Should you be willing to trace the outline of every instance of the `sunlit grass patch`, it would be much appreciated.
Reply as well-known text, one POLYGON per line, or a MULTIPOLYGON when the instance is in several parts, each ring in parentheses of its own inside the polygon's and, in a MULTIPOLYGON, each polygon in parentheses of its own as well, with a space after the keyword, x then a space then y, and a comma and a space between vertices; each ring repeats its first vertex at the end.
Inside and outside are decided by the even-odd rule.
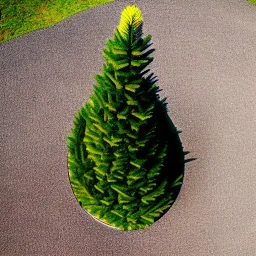
POLYGON ((0 42, 6 41, 37 29, 44 28, 52 25, 74 14, 92 7, 110 2, 116 1, 114 0, 0 0, 0 42))
POLYGON ((256 0, 247 0, 254 5, 256 5, 256 0))

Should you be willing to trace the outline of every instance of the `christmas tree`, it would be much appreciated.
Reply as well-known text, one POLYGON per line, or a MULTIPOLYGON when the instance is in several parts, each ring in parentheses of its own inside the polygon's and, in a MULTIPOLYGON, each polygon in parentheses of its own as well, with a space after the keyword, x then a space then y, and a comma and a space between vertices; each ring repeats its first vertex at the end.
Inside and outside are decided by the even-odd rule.
POLYGON ((103 55, 106 61, 102 73, 95 76, 97 83, 94 87, 94 92, 90 97, 88 101, 77 113, 74 119, 74 126, 71 134, 68 138, 68 166, 70 180, 74 194, 84 209, 100 221, 122 230, 142 229, 152 224, 164 214, 171 206, 176 198, 183 181, 184 159, 184 154, 177 130, 168 115, 166 99, 160 99, 159 88, 156 84, 158 78, 146 67, 154 60, 151 55, 153 51, 150 34, 143 38, 142 28, 143 22, 141 12, 136 5, 126 7, 122 13, 120 23, 114 32, 114 38, 106 42, 107 48, 103 50, 103 55))

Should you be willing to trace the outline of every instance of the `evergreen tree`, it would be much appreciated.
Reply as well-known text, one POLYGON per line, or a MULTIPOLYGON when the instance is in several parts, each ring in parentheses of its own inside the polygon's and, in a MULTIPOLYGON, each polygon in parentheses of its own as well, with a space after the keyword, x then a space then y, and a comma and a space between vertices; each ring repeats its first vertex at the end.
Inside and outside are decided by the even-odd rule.
POLYGON ((102 74, 94 76, 98 84, 94 86, 94 92, 87 103, 79 110, 74 119, 74 126, 71 134, 68 138, 68 165, 70 180, 74 194, 84 209, 100 221, 122 230, 131 230, 144 228, 152 224, 164 214, 171 206, 177 195, 183 180, 184 160, 184 155, 177 130, 168 116, 165 99, 161 100, 158 94, 159 88, 156 84, 158 78, 146 68, 153 60, 151 54, 154 50, 151 46, 151 36, 142 37, 142 20, 141 11, 133 5, 125 8, 121 16, 120 24, 114 32, 114 39, 106 42, 107 48, 103 50, 103 55, 106 61, 104 65, 102 74))

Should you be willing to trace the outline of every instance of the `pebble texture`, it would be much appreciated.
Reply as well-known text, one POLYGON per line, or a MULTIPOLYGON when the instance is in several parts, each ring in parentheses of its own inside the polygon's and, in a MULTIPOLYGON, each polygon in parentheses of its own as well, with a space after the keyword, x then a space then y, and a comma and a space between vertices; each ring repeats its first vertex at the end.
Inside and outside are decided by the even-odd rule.
POLYGON ((88 256, 196 256, 200 255, 237 256, 256 256, 256 159, 255 155, 256 135, 256 18, 256 7, 243 0, 200 0, 196 1, 144 0, 132 1, 122 0, 84 11, 52 27, 28 34, 0 45, 0 90, 1 113, 0 132, 1 136, 0 159, 0 255, 7 256, 83 255, 88 256), (168 97, 169 114, 177 127, 183 131, 181 138, 185 150, 191 151, 190 156, 199 159, 187 164, 184 184, 177 200, 171 209, 158 221, 146 230, 123 232, 109 228, 97 222, 80 207, 73 194, 68 178, 66 137, 70 132, 74 114, 91 94, 95 74, 100 72, 104 62, 102 52, 106 39, 112 37, 114 28, 119 24, 120 15, 125 6, 135 2, 144 16, 144 34, 151 34, 156 50, 151 68, 159 79, 158 85, 163 89, 160 95, 168 97))

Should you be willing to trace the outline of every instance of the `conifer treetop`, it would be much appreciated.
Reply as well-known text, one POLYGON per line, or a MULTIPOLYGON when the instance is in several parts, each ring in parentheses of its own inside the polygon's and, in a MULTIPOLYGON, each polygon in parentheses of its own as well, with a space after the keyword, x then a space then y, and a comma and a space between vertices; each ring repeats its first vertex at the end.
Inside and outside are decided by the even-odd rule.
POLYGON ((118 29, 121 35, 126 36, 129 32, 129 28, 131 25, 134 29, 138 29, 143 24, 143 20, 141 12, 139 8, 138 8, 134 5, 129 5, 131 6, 127 6, 123 11, 121 15, 120 23, 118 27, 118 29))

